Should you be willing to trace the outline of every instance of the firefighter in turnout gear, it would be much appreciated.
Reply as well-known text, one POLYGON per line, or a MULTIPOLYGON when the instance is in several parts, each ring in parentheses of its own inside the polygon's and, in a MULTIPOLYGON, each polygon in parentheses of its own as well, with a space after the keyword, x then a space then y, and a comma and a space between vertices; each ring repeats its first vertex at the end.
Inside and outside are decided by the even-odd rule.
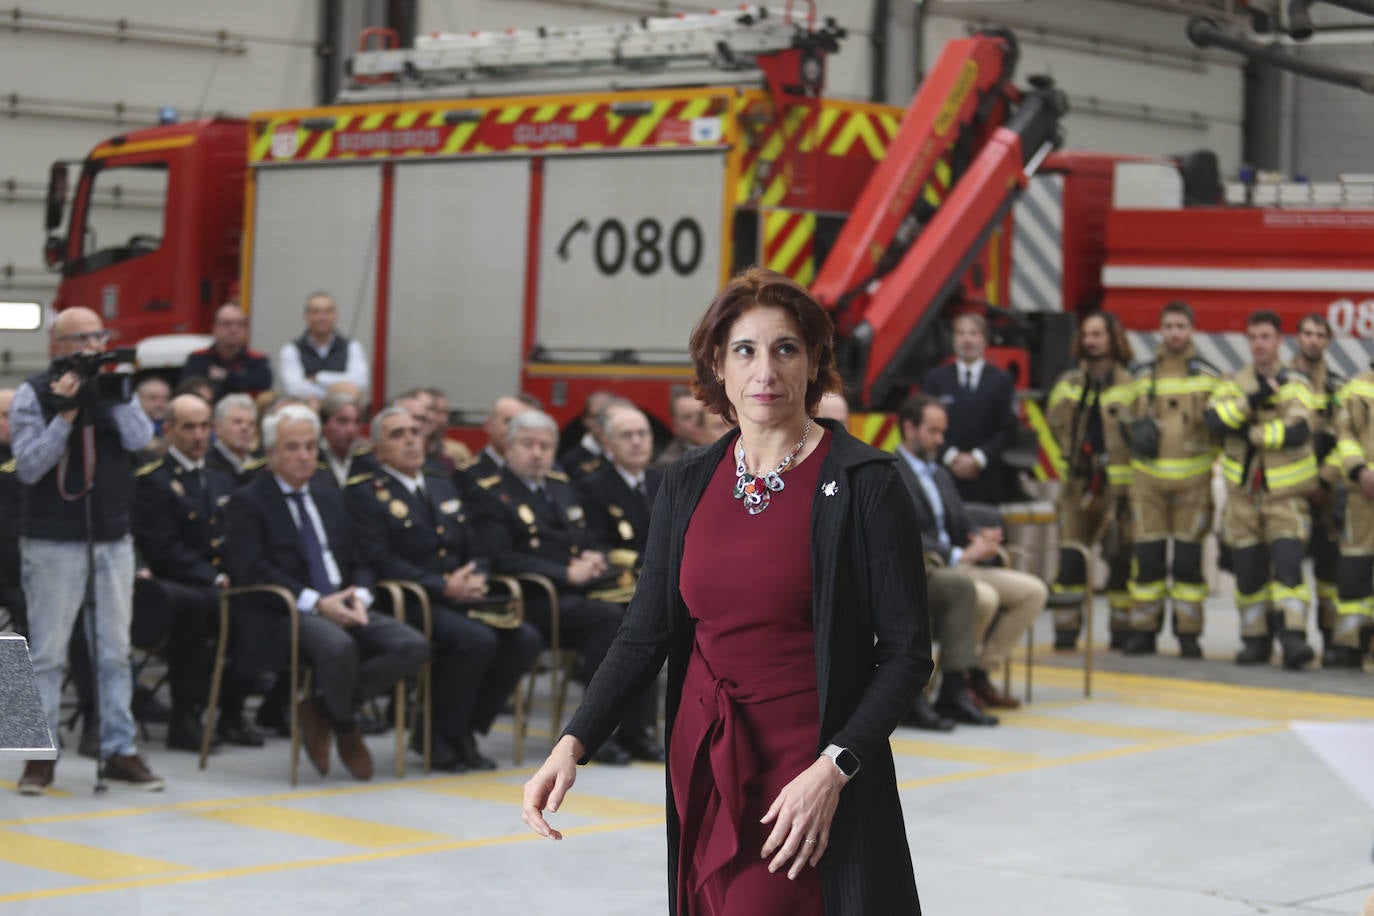
POLYGON ((1131 631, 1122 649, 1129 656, 1156 652, 1156 634, 1162 628, 1165 597, 1171 598, 1175 631, 1183 658, 1201 658, 1198 640, 1203 624, 1203 602, 1207 594, 1202 571, 1202 540, 1212 522, 1211 474, 1218 447, 1203 418, 1207 403, 1220 380, 1215 369, 1195 355, 1192 339, 1194 313, 1185 302, 1170 302, 1161 312, 1161 343, 1154 360, 1139 369, 1123 398, 1129 406, 1121 428, 1131 452, 1131 498, 1134 550, 1131 582, 1131 631), (1165 570, 1170 538, 1173 542, 1172 570, 1165 570), (1166 587, 1166 572, 1172 572, 1172 582, 1166 587))
POLYGON ((1374 470, 1369 466, 1374 450, 1374 371, 1364 371, 1340 389, 1336 423, 1338 438, 1336 452, 1347 484, 1340 546, 1338 612, 1323 660, 1323 667, 1360 669, 1369 643, 1369 629, 1374 608, 1374 470))
POLYGON ((1323 637, 1323 665, 1341 667, 1342 652, 1333 652, 1333 632, 1338 618, 1341 508, 1346 500, 1343 471, 1338 453, 1336 420, 1338 393, 1347 380, 1330 370, 1324 357, 1331 341, 1330 326, 1324 314, 1312 313, 1300 319, 1296 339, 1297 351, 1289 365, 1307 376, 1313 395, 1313 450, 1318 469, 1318 486, 1310 496, 1311 531, 1308 552, 1312 559, 1316 583, 1316 602, 1318 625, 1323 637))
POLYGON ((1127 590, 1130 562, 1128 487, 1130 483, 1129 455, 1119 429, 1131 376, 1126 367, 1131 349, 1119 320, 1113 315, 1094 311, 1083 319, 1072 350, 1080 366, 1063 374, 1052 389, 1047 404, 1047 419, 1063 458, 1060 476, 1064 482, 1058 505, 1060 549, 1059 571, 1052 588, 1050 606, 1054 609, 1055 649, 1073 651, 1081 628, 1083 607, 1091 608, 1092 585, 1082 552, 1066 545, 1078 545, 1092 550, 1114 524, 1117 528, 1110 544, 1108 593, 1112 612, 1111 627, 1113 646, 1119 648, 1129 629, 1129 594, 1127 590))
POLYGON ((1278 358, 1282 324, 1272 311, 1257 311, 1248 316, 1246 333, 1254 363, 1239 370, 1217 389, 1206 415, 1207 424, 1224 439, 1222 464, 1228 495, 1223 521, 1223 540, 1231 547, 1243 647, 1234 660, 1243 665, 1268 663, 1276 628, 1281 641, 1284 667, 1295 671, 1314 657, 1305 635, 1308 600, 1301 565, 1310 524, 1306 495, 1317 483, 1317 468, 1312 447, 1314 398, 1306 376, 1294 369, 1281 369, 1278 358))

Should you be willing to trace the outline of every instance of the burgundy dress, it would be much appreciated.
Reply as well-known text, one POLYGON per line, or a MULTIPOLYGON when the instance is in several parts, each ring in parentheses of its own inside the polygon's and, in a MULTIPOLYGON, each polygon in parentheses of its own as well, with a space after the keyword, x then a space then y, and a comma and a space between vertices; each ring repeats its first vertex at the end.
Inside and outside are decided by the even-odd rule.
POLYGON ((773 826, 758 823, 783 787, 816 761, 820 722, 812 613, 811 510, 830 439, 826 434, 812 455, 782 477, 786 486, 760 515, 750 516, 742 502, 733 498, 735 475, 734 447, 728 449, 699 502, 685 535, 680 591, 696 624, 694 645, 669 746, 674 799, 683 829, 677 882, 681 916, 824 916, 820 872, 807 865, 795 881, 788 881, 786 866, 771 875, 759 853, 773 826))

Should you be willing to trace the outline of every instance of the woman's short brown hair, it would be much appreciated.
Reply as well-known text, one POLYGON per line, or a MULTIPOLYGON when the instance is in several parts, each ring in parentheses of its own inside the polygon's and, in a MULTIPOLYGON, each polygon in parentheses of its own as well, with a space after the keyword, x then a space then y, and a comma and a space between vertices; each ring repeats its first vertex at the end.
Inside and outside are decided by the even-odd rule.
POLYGON ((722 382, 717 380, 717 367, 730 329, 740 316, 754 307, 774 307, 783 309, 796 321, 809 356, 813 375, 806 390, 805 405, 807 415, 814 415, 822 396, 829 391, 842 391, 842 382, 835 365, 834 350, 834 326, 828 314, 804 288, 784 275, 761 267, 751 267, 731 279, 721 288, 692 332, 690 346, 695 374, 691 392, 708 407, 732 423, 737 419, 722 382))

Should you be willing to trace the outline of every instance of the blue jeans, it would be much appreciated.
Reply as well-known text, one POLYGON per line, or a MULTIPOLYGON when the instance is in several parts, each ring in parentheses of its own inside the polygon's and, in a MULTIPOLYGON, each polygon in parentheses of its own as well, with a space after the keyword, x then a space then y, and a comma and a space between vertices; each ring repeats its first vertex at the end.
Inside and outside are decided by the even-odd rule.
MULTIPOLYGON (((23 587, 28 607, 31 657, 51 735, 57 741, 63 671, 70 637, 84 597, 88 570, 86 547, 83 541, 62 541, 22 538, 20 543, 23 587)), ((119 540, 94 544, 96 616, 96 633, 102 758, 136 753, 136 727, 131 711, 132 679, 130 661, 130 632, 135 565, 132 539, 127 536, 119 540)))

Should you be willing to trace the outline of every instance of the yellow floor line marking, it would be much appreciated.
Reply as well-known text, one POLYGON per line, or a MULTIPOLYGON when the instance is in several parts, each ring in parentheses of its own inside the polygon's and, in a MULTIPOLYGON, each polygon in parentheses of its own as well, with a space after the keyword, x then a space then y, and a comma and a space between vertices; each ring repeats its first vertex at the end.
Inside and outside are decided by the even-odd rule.
POLYGON ((321 813, 284 806, 268 805, 248 805, 196 812, 197 816, 241 826, 370 848, 385 848, 441 842, 449 838, 442 834, 348 817, 321 813))
MULTIPOLYGON (((72 797, 72 793, 70 792, 53 788, 49 788, 44 794, 49 797, 56 797, 61 798, 72 797)), ((17 791, 17 782, 0 781, 0 790, 6 790, 17 791)))
POLYGON ((1324 710, 1297 705, 1247 704, 1231 702, 1124 694, 1103 696, 1100 701, 1135 707, 1214 716, 1254 719, 1277 722, 1286 722, 1297 719, 1328 721, 1347 721, 1353 717, 1346 715, 1332 714, 1324 710))
MULTIPOLYGON (((303 870, 313 868, 371 863, 472 848, 497 846, 542 839, 530 831, 512 834, 353 854, 342 856, 245 866, 186 874, 113 881, 105 883, 0 894, 0 904, 77 896, 141 888, 158 887, 303 870)), ((623 821, 562 830, 565 838, 648 827, 662 826, 663 818, 661 813, 657 817, 623 821)))
POLYGON ((132 877, 165 876, 171 873, 192 871, 188 866, 112 851, 31 834, 19 831, 0 830, 0 861, 41 869, 88 880, 107 880, 132 877))
POLYGON ((917 788, 986 777, 1017 774, 1063 766, 1102 761, 1146 753, 1201 745, 1238 738, 1277 733, 1285 730, 1285 726, 1264 726, 1207 735, 1178 737, 1146 744, 1137 744, 1057 758, 1050 758, 1039 761, 903 781, 898 783, 899 790, 917 788))
MULTIPOLYGON (((1165 692, 1184 695, 1276 703, 1302 703, 1317 708, 1346 711, 1351 715, 1374 716, 1374 698, 1281 688, 1215 683, 1196 680, 1111 672, 1095 672, 1094 689, 1133 691, 1152 694, 1165 692)), ((1043 682, 1049 682, 1056 686, 1071 686, 1081 682, 1081 674, 1073 669, 1037 667, 1034 677, 1043 682)))
MULTIPOLYGON (((664 807, 660 804, 650 804, 581 793, 575 787, 558 813, 581 817, 614 818, 637 818, 661 815, 664 807)), ((518 810, 523 800, 523 786, 495 781, 483 780, 473 782, 449 784, 444 786, 424 787, 425 791, 503 805, 514 811, 518 810)))
POLYGON ((312 790, 299 789, 261 795, 177 802, 164 805, 68 813, 0 821, 0 828, 137 816, 167 812, 209 810, 234 806, 337 797, 418 788, 428 788, 453 782, 497 777, 510 779, 527 777, 536 772, 535 766, 494 771, 482 777, 468 776, 423 777, 419 779, 399 780, 312 790))
POLYGON ((1002 725, 1014 728, 1025 728, 1099 737, 1141 741, 1156 741, 1188 734, 1179 731, 1126 725, 1058 716, 1043 715, 1034 712, 998 710, 1002 725))
POLYGON ((988 749, 962 745, 946 744, 936 741, 893 738, 890 743, 895 754, 993 766, 1000 766, 1024 763, 1045 759, 1040 755, 1032 753, 997 749, 988 749))

